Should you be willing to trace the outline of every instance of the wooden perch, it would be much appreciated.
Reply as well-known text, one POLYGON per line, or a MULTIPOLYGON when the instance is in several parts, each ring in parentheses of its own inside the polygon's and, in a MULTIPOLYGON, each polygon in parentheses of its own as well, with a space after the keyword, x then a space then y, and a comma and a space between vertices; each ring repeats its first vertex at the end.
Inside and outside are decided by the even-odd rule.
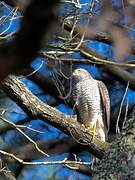
POLYGON ((40 119, 57 128, 58 129, 71 136, 81 145, 85 147, 88 150, 94 155, 99 158, 102 158, 106 150, 108 149, 109 145, 108 143, 102 142, 96 137, 93 138, 93 135, 88 133, 85 129, 81 127, 79 123, 76 120, 76 119, 71 116, 68 116, 64 114, 56 109, 44 103, 40 100, 34 95, 33 95, 31 91, 27 89, 23 83, 18 80, 15 76, 8 76, 8 78, 4 80, 1 84, 2 88, 6 94, 22 108, 27 114, 29 116, 34 119, 40 119))

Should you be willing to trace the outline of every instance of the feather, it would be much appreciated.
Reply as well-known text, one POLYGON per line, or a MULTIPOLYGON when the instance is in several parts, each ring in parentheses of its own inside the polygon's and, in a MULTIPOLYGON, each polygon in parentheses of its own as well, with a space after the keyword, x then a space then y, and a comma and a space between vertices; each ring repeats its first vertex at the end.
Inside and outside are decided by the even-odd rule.
POLYGON ((104 122, 108 133, 110 126, 110 100, 108 91, 105 85, 102 81, 98 81, 99 90, 101 95, 102 102, 104 114, 105 115, 104 120, 104 122))

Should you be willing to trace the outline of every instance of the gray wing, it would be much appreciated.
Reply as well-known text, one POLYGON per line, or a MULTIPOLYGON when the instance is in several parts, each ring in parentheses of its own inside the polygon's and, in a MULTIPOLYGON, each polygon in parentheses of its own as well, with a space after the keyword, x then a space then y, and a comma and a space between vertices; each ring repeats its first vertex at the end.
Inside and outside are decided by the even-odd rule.
POLYGON ((98 81, 98 84, 101 96, 103 108, 104 114, 105 115, 104 118, 105 116, 104 121, 105 125, 107 129, 107 131, 109 131, 110 125, 110 100, 108 91, 105 85, 102 81, 98 81))

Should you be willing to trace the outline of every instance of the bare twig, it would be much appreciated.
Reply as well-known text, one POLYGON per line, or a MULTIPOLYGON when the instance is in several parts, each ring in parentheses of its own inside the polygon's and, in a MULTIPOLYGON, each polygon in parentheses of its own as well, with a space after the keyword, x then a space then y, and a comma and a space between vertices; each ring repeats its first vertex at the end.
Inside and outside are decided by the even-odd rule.
POLYGON ((116 133, 120 133, 119 124, 120 117, 122 109, 122 108, 125 98, 126 97, 129 86, 129 82, 128 81, 127 86, 126 88, 121 102, 119 111, 116 123, 116 133))
POLYGON ((85 162, 75 161, 70 161, 66 159, 68 158, 63 159, 65 160, 59 161, 55 161, 41 162, 28 162, 24 161, 13 154, 7 152, 2 150, 0 150, 0 154, 10 158, 24 165, 52 165, 65 164, 63 165, 70 164, 75 164, 84 165, 88 165, 92 164, 89 162, 85 162))
POLYGON ((37 143, 33 140, 27 135, 16 125, 12 122, 7 120, 8 119, 5 119, 1 114, 0 116, 1 120, 5 122, 13 127, 19 132, 27 139, 33 144, 38 151, 44 155, 49 157, 49 155, 47 154, 38 147, 37 143))

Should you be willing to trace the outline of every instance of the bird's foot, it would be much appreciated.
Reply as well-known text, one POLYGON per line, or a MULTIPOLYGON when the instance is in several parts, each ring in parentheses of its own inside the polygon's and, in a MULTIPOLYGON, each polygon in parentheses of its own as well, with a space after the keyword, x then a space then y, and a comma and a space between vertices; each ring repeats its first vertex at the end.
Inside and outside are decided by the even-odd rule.
POLYGON ((91 141, 95 138, 96 134, 96 127, 93 128, 87 127, 87 133, 88 131, 90 135, 91 133, 92 137, 91 141))

